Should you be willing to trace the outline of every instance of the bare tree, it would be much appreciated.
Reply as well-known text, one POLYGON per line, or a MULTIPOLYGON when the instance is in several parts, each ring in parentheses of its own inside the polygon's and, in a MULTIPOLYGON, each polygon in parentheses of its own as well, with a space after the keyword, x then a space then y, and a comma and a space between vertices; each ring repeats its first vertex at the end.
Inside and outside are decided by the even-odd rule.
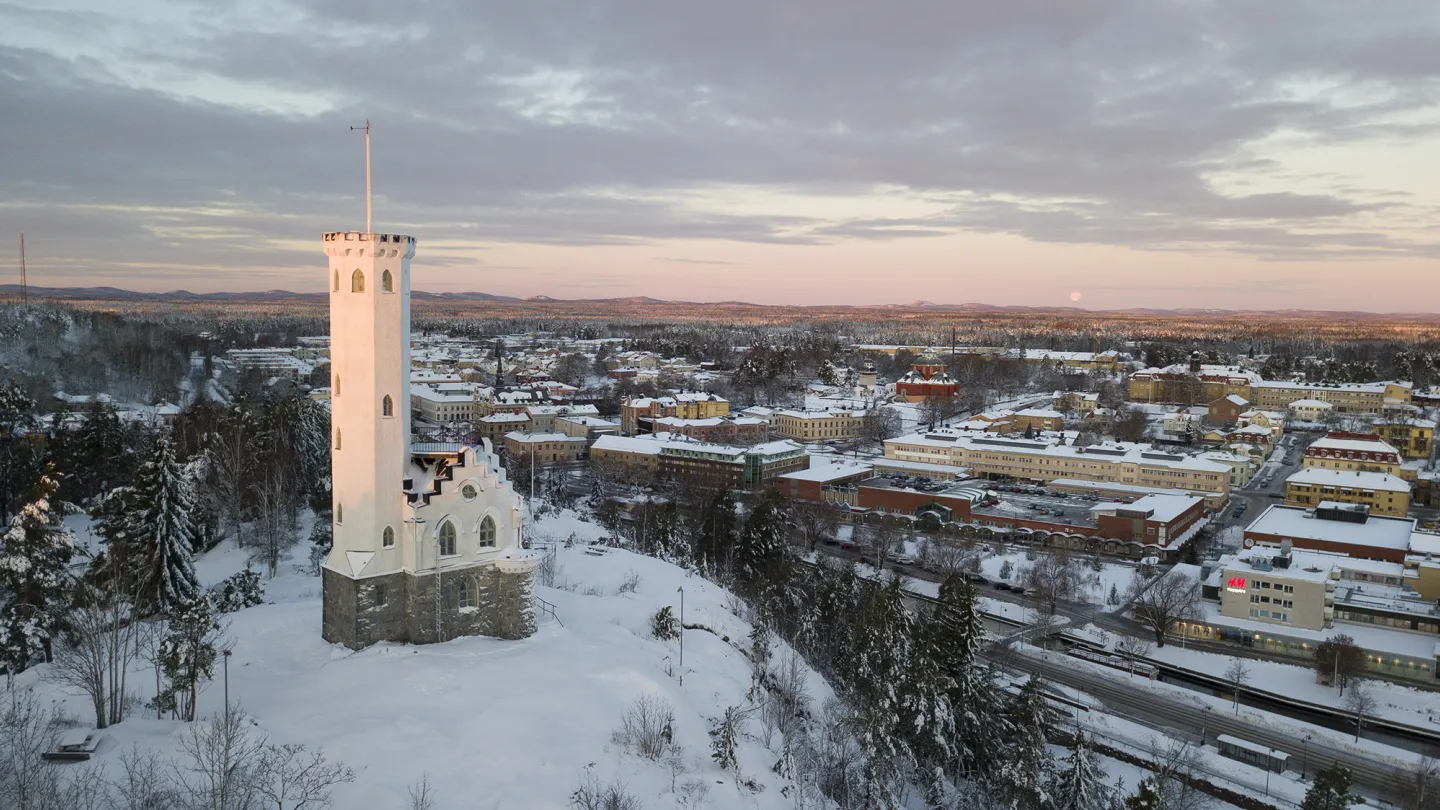
POLYGON ((1135 665, 1148 656, 1152 648, 1150 643, 1138 637, 1126 635, 1120 638, 1116 645, 1116 651, 1129 665, 1129 674, 1134 675, 1135 665))
POLYGON ((1238 717, 1238 707, 1242 688, 1249 682, 1250 671, 1244 659, 1236 657, 1225 672, 1225 679, 1231 688, 1235 713, 1238 717))
POLYGON ((864 439, 879 442, 898 436, 904 427, 899 413, 893 408, 881 405, 871 410, 865 415, 861 432, 864 439))
POLYGON ((1133 617, 1154 632, 1157 647, 1165 646, 1165 635, 1172 624, 1178 621, 1191 621, 1199 615, 1200 588, 1198 580, 1175 570, 1155 581, 1133 580, 1130 589, 1133 617))
POLYGON ((331 792, 334 786, 355 781, 354 771, 342 763, 329 761, 320 750, 308 751, 304 745, 286 744, 277 746, 267 744, 259 757, 252 774, 253 787, 259 796, 279 810, 299 810, 328 807, 331 803, 331 792))
POLYGON ((298 541, 290 517, 296 496, 294 482, 283 465, 268 465, 256 474, 252 490, 255 497, 256 509, 255 533, 248 540, 252 561, 264 564, 270 578, 276 576, 282 556, 298 541))
POLYGON ((437 801, 435 789, 429 778, 428 773, 424 773, 419 781, 407 788, 410 800, 410 810, 435 810, 437 801))
POLYGON ((1020 577, 1026 588, 1034 590, 1036 599, 1046 607, 1048 615, 1055 616, 1060 602, 1077 600, 1099 581, 1098 575, 1088 571, 1064 550, 1056 550, 1050 553, 1042 553, 1037 561, 1023 570, 1020 577))
POLYGON ((1362 681, 1353 685, 1345 700, 1346 709, 1353 715, 1356 725, 1355 739, 1357 742, 1366 717, 1374 714, 1377 705, 1368 688, 1362 681))
POLYGON ((1164 737, 1166 743, 1152 742, 1151 753, 1152 768, 1160 800, 1157 806, 1166 810, 1202 810, 1211 804, 1210 797, 1198 789, 1192 782, 1191 776, 1199 762, 1198 753, 1191 744, 1164 737))
POLYGON ((1316 647, 1316 658, 1317 668, 1323 677, 1338 686, 1342 697, 1347 686, 1363 674, 1365 666, 1365 656, 1362 648, 1357 645, 1352 637, 1346 634, 1338 634, 1328 638, 1316 647))
POLYGON ((790 524, 793 528, 796 537, 809 551, 814 552, 821 541, 828 537, 833 537, 839 525, 839 512, 829 504, 796 499, 790 503, 790 524))
POLYGON ((55 808, 82 810, 102 810, 105 784, 101 767, 97 763, 58 765, 46 762, 40 756, 53 745, 55 737, 66 725, 53 706, 42 704, 31 691, 14 690, 0 713, 0 807, 22 810, 49 810, 55 808))
POLYGON ((876 524, 869 526, 864 536, 867 548, 873 559, 873 564, 877 571, 883 569, 885 559, 895 551, 903 537, 896 527, 883 515, 876 524))
POLYGON ((1440 761, 1428 756, 1423 756, 1409 768, 1398 770, 1393 781, 1394 786, 1392 799, 1395 805, 1403 810, 1437 810, 1440 806, 1440 761))
POLYGON ((213 810, 246 810, 253 806, 254 797, 252 777, 265 748, 265 741, 249 733, 248 722, 243 712, 233 709, 213 716, 209 721, 191 723, 181 735, 179 745, 182 760, 171 764, 178 793, 188 805, 213 810))
POLYGON ((1144 411, 1131 407, 1117 411, 1111 430, 1117 440, 1135 442, 1144 439, 1147 426, 1147 420, 1144 411))
POLYGON ((79 585, 74 604, 67 615, 70 627, 69 644, 56 644, 53 666, 46 671, 46 678, 90 697, 96 715, 95 728, 105 728, 124 719, 127 674, 136 653, 134 641, 137 623, 129 615, 134 602, 116 593, 123 576, 115 576, 104 586, 79 585))
POLYGON ((141 749, 137 744, 128 749, 119 756, 121 771, 119 775, 108 782, 108 794, 110 805, 115 810, 168 810, 177 806, 177 797, 164 760, 154 751, 141 749))

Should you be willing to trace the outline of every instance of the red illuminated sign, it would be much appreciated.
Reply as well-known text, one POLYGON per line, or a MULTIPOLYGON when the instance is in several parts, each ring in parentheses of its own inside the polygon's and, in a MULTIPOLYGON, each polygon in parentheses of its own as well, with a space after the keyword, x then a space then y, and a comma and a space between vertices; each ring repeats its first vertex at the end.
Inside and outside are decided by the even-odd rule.
POLYGON ((1227 587, 1232 589, 1243 590, 1246 584, 1246 579, 1242 577, 1231 577, 1227 583, 1227 587))

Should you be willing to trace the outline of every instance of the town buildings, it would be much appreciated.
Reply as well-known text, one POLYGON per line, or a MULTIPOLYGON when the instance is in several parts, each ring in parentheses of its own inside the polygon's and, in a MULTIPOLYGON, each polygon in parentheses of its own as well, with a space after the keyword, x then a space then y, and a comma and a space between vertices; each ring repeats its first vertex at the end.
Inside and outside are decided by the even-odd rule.
POLYGON ((1059 438, 1026 439, 983 435, 968 435, 944 428, 884 441, 885 458, 934 464, 950 464, 969 468, 977 475, 993 478, 1012 478, 1044 483, 1060 478, 1141 486, 1197 493, 1216 509, 1228 499, 1231 475, 1230 467, 1200 458, 1159 451, 1146 444, 1110 443, 1084 447, 1062 444, 1059 438))
POLYGON ((1303 467, 1353 471, 1379 472, 1408 479, 1414 477, 1412 472, 1408 477, 1402 470, 1402 459, 1397 449, 1382 440, 1375 434, 1340 432, 1330 432, 1324 437, 1313 442, 1306 448, 1303 458, 1303 467))
POLYGON ((714 444, 662 433, 634 437, 607 435, 596 440, 590 451, 592 463, 625 470, 632 478, 646 473, 658 481, 700 490, 722 488, 744 491, 754 491, 767 487, 776 476, 809 467, 809 457, 800 444, 786 440, 767 442, 747 447, 714 444))
POLYGON ((959 384, 947 371, 944 363, 933 360, 927 360, 911 364, 913 369, 895 382, 895 392, 896 400, 902 402, 922 402, 928 399, 943 398, 953 398, 959 394, 959 384))
POLYGON ((810 411, 782 410, 775 413, 777 434, 785 438, 808 442, 838 439, 851 439, 863 436, 865 429, 867 411, 857 410, 810 411))
POLYGON ((1405 561, 1416 526, 1415 520, 1406 518, 1371 515, 1365 505, 1334 502, 1323 502, 1311 508, 1281 505, 1271 505, 1244 530, 1243 536, 1246 547, 1270 545, 1278 547, 1287 542, 1296 548, 1337 553, 1350 557, 1401 563, 1405 561))
POLYGON ((1406 517, 1410 502, 1410 483, 1386 473, 1341 470, 1318 467, 1310 467, 1296 472, 1286 479, 1286 505, 1313 508, 1324 502, 1332 502, 1365 505, 1374 515, 1406 517))
POLYGON ((581 436, 572 436, 558 432, 535 433, 520 431, 514 431, 504 435, 504 446, 507 459, 513 460, 522 459, 527 463, 548 467, 579 462, 585 455, 587 448, 587 440, 581 436))
POLYGON ((644 433, 661 432, 653 429, 652 420, 661 417, 675 417, 683 419, 705 419, 728 416, 730 412, 729 401, 712 393, 680 392, 668 396, 648 398, 635 398, 627 400, 621 404, 621 431, 629 436, 644 433))
POLYGON ((1428 459, 1432 453, 1435 424, 1433 420, 1411 415, 1396 416, 1378 419, 1373 424, 1374 431, 1382 439, 1396 448, 1405 459, 1428 459))

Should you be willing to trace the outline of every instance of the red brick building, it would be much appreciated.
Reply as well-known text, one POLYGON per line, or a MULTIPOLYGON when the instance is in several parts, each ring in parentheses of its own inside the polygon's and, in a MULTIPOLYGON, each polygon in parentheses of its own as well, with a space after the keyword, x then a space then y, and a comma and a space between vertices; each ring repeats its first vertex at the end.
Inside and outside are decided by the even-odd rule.
POLYGON ((931 398, 956 397, 959 392, 958 382, 947 372, 944 363, 930 362, 917 362, 912 365, 912 370, 895 383, 897 400, 908 402, 916 402, 931 398))

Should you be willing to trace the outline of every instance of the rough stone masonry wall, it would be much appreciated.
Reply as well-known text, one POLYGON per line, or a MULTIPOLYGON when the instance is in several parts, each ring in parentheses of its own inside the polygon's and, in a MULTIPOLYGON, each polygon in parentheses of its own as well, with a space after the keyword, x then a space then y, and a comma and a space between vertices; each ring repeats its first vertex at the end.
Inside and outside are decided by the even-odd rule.
POLYGON ((382 640, 403 643, 432 643, 467 635, 482 635, 510 639, 526 638, 537 630, 533 599, 533 574, 505 574, 492 565, 441 574, 440 583, 445 596, 437 630, 435 607, 436 575, 401 573, 355 580, 327 569, 322 571, 323 599, 322 634, 326 641, 358 650, 382 640), (475 607, 459 608, 459 595, 463 584, 470 582, 477 597, 475 607), (378 598, 381 587, 386 591, 383 605, 378 598))

